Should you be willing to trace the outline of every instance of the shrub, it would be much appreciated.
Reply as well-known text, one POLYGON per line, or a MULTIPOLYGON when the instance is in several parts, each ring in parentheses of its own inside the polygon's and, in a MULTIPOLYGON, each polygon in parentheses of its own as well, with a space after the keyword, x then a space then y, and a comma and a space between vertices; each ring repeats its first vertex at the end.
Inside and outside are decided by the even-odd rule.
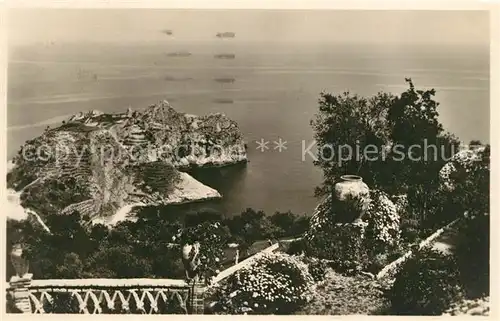
POLYGON ((304 216, 299 216, 289 211, 287 212, 275 212, 272 216, 266 217, 273 225, 277 227, 279 231, 276 236, 280 238, 283 237, 294 236, 303 234, 308 228, 309 218, 304 216))
POLYGON ((397 273, 395 281, 388 293, 388 297, 391 302, 391 308, 394 314, 411 315, 439 315, 453 302, 462 297, 463 293, 459 281, 459 276, 457 266, 453 257, 444 255, 431 249, 426 249, 416 255, 403 264, 400 271, 397 273))
POLYGON ((298 255, 303 254, 306 250, 306 245, 304 239, 300 238, 302 239, 295 240, 293 241, 288 245, 287 254, 292 255, 298 255))
POLYGON ((318 259, 305 257, 304 261, 308 266, 309 272, 315 282, 319 282, 324 280, 327 272, 328 265, 326 261, 318 259))
POLYGON ((349 275, 355 274, 363 269, 365 259, 363 253, 364 252, 362 247, 366 223, 349 223, 345 224, 339 223, 334 223, 330 221, 325 221, 319 229, 305 239, 305 253, 309 256, 329 260, 332 267, 337 271, 349 275))
POLYGON ((453 251, 456 257, 460 271, 461 281, 466 290, 468 297, 473 298, 481 297, 489 294, 490 257, 489 253, 490 249, 490 242, 489 238, 490 224, 488 215, 473 217, 466 218, 459 227, 457 241, 453 251))
POLYGON ((490 146, 458 153, 451 162, 452 170, 444 168, 441 173, 443 181, 443 187, 449 191, 448 197, 451 203, 459 205, 461 209, 460 213, 466 212, 467 214, 458 227, 457 240, 454 250, 460 269, 462 279, 469 297, 474 298, 489 295, 489 264, 490 258, 489 254, 490 232, 489 204, 490 184, 490 146))
POLYGON ((394 248, 398 245, 400 236, 400 218, 397 212, 396 206, 385 193, 376 190, 371 192, 371 202, 364 219, 368 224, 365 236, 365 245, 369 251, 375 255, 378 254, 383 254, 394 248))
POLYGON ((250 314, 290 314, 304 305, 307 301, 308 287, 313 284, 313 279, 309 273, 307 265, 301 261, 296 257, 285 254, 277 254, 271 253, 265 255, 257 260, 253 265, 243 269, 238 273, 230 277, 220 303, 220 311, 235 314, 249 313, 250 314))
POLYGON ((391 262, 391 261, 388 254, 377 254, 373 256, 366 256, 364 264, 364 270, 371 273, 375 274, 377 273, 384 267, 391 262))

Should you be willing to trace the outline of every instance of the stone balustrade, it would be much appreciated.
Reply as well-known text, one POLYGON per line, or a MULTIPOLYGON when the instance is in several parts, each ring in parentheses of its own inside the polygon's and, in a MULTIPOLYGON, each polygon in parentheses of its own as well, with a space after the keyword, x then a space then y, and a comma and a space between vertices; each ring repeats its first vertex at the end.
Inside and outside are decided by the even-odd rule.
POLYGON ((103 313, 152 314, 202 314, 204 309, 203 300, 204 285, 200 283, 194 283, 188 284, 185 280, 167 279, 98 279, 32 280, 32 275, 28 274, 22 277, 13 277, 6 287, 11 301, 18 312, 39 314, 50 313, 72 313, 95 314, 103 313))
POLYGON ((17 275, 12 277, 5 286, 7 294, 7 312, 14 313, 36 314, 55 313, 105 314, 109 313, 118 314, 204 314, 204 283, 196 278, 188 280, 176 279, 147 279, 143 278, 115 279, 92 278, 88 279, 49 279, 33 280, 33 275, 28 272, 28 262, 22 255, 22 249, 20 245, 15 245, 12 250, 11 259, 17 275))
MULTIPOLYGON (((49 279, 33 280, 33 274, 21 272, 22 277, 14 276, 5 286, 8 296, 8 312, 13 313, 39 314, 56 313, 103 314, 203 314, 205 309, 204 296, 207 289, 202 281, 197 278, 193 278, 189 281, 178 279, 155 279, 141 278, 119 279, 94 278, 86 279, 49 279)), ((215 277, 211 285, 215 284, 235 273, 242 268, 251 264, 260 256, 278 249, 280 244, 275 243, 256 254, 228 268, 215 277)), ((27 266, 24 266, 22 271, 27 271, 27 266)), ((27 265, 27 260, 23 264, 27 265)))

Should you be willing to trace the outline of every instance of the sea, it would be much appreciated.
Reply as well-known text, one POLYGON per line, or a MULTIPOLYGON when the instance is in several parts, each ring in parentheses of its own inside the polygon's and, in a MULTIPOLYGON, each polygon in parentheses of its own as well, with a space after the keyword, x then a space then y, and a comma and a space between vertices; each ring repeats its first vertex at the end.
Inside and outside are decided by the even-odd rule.
POLYGON ((310 123, 318 109, 318 100, 322 91, 337 94, 347 92, 370 96, 382 91, 398 94, 408 88, 404 78, 411 78, 417 88, 436 90, 436 99, 439 103, 440 120, 446 129, 466 143, 473 139, 488 143, 490 118, 489 111, 490 84, 489 47, 452 46, 343 44, 277 43, 235 43, 223 42, 147 43, 45 43, 9 48, 7 112, 7 158, 11 158, 25 141, 42 133, 47 126, 53 127, 77 112, 91 110, 110 112, 124 111, 128 108, 141 109, 165 99, 178 111, 199 115, 220 112, 237 121, 248 145, 249 164, 195 174, 202 182, 219 190, 224 198, 216 204, 205 204, 209 208, 215 207, 227 216, 239 214, 247 208, 265 211, 269 215, 277 211, 289 211, 301 215, 310 215, 318 202, 313 189, 322 182, 322 174, 305 150, 313 141, 313 132, 310 123))

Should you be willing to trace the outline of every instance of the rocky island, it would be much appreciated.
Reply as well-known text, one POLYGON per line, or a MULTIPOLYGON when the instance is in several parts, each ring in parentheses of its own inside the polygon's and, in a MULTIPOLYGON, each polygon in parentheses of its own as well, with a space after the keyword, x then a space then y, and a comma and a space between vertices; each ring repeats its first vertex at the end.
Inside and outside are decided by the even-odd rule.
POLYGON ((127 218, 128 213, 136 206, 174 205, 223 197, 219 192, 199 182, 185 171, 196 168, 231 165, 248 161, 244 141, 237 124, 222 114, 199 116, 176 112, 166 100, 140 111, 129 109, 125 113, 110 114, 94 111, 75 115, 58 127, 47 130, 41 135, 25 143, 11 162, 7 178, 7 185, 12 199, 18 199, 15 205, 17 214, 21 205, 26 212, 37 216, 38 221, 46 215, 78 212, 90 221, 111 224, 127 218))

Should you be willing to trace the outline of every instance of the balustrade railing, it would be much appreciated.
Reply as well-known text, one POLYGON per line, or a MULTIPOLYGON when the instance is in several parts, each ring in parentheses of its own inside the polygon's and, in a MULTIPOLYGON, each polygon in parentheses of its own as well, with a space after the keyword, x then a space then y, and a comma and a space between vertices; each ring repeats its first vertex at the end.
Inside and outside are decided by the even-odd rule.
POLYGON ((197 270, 192 270, 193 263, 197 258, 189 255, 183 258, 189 276, 186 280, 176 279, 102 279, 98 278, 84 279, 63 279, 33 280, 33 275, 28 272, 28 262, 22 255, 22 249, 21 245, 15 245, 11 253, 11 259, 16 273, 5 286, 7 294, 7 312, 33 314, 58 313, 72 313, 95 314, 105 313, 116 314, 203 314, 204 308, 204 282, 197 277, 197 270))
MULTIPOLYGON (((22 258, 22 250, 17 252, 13 251, 11 256, 17 275, 12 277, 6 285, 8 312, 32 314, 61 313, 100 314, 204 314, 204 294, 207 289, 202 281, 195 277, 189 281, 177 279, 146 279, 142 278, 128 279, 104 279, 100 278, 84 279, 51 279, 33 280, 33 275, 28 273, 28 262, 22 258)), ((257 258, 267 253, 276 251, 280 244, 276 243, 223 271, 213 279, 212 285, 216 284, 242 268, 254 263, 257 258)), ((188 261, 195 259, 189 256, 188 261)))
POLYGON ((40 314, 49 313, 72 313, 95 314, 105 313, 118 314, 184 314, 203 313, 203 285, 198 283, 188 284, 185 280, 165 279, 78 279, 56 280, 31 280, 31 274, 27 274, 22 277, 13 277, 7 287, 10 299, 17 311, 11 312, 40 314))

